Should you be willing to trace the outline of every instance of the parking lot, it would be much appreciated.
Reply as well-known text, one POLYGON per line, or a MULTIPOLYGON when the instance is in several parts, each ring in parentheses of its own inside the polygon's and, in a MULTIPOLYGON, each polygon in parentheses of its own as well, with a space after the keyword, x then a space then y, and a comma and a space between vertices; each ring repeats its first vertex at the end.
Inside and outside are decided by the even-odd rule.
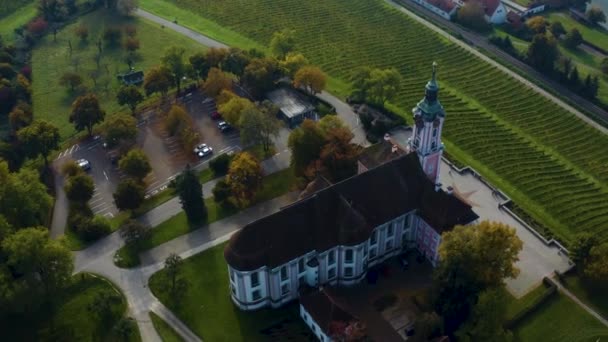
MULTIPOLYGON (((213 148, 213 155, 199 158, 191 151, 184 151, 175 137, 170 137, 164 128, 162 120, 162 114, 153 109, 140 114, 138 128, 137 147, 143 149, 149 159, 152 171, 146 178, 146 197, 150 197, 167 187, 168 183, 189 164, 196 169, 201 169, 215 155, 240 149, 238 132, 222 133, 217 127, 217 122, 211 118, 210 114, 216 110, 214 101, 205 99, 199 92, 194 92, 180 102, 192 116, 197 126, 201 138, 199 143, 205 143, 213 148)), ((95 192, 89 204, 95 214, 112 218, 118 211, 113 202, 113 194, 119 181, 125 177, 111 161, 109 151, 104 148, 100 137, 85 140, 62 151, 54 163, 55 170, 60 170, 61 166, 68 160, 86 159, 90 162, 91 168, 88 172, 93 178, 95 185, 95 192)))

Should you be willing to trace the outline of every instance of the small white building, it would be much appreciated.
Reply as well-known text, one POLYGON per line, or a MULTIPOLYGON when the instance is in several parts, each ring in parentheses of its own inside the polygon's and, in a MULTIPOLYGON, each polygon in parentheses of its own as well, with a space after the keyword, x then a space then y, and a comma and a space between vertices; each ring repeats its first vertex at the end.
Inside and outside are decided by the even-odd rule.
POLYGON ((445 19, 450 20, 455 13, 458 7, 454 1, 450 0, 411 0, 414 2, 439 15, 445 19))
POLYGON ((349 286, 360 282, 365 278, 370 267, 410 249, 416 249, 434 265, 438 263, 438 252, 442 232, 459 225, 469 224, 478 218, 469 205, 458 198, 441 190, 438 177, 443 147, 441 136, 445 113, 437 97, 439 89, 433 69, 433 78, 425 86, 425 96, 413 109, 415 124, 409 150, 380 166, 360 164, 360 174, 317 191, 313 194, 268 216, 247 225, 232 236, 224 252, 229 271, 231 296, 234 303, 243 310, 252 310, 264 307, 278 307, 299 297, 301 288, 330 286, 349 286))

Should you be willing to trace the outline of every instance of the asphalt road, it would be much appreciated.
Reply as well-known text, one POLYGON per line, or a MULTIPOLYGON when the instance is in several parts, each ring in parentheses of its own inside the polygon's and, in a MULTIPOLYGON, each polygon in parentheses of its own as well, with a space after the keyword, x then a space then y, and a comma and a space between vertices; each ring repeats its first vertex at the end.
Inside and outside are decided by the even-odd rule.
POLYGON ((573 103, 608 123, 608 112, 597 106, 537 71, 525 63, 506 53, 497 47, 489 43, 486 38, 474 32, 468 30, 435 14, 434 13, 406 0, 384 0, 389 4, 441 35, 499 69, 578 117, 603 133, 608 134, 608 128, 604 127, 575 108, 540 87, 475 49, 476 46, 490 52, 501 60, 501 63, 515 67, 525 74, 539 82, 546 84, 573 103), (471 45, 456 38, 415 13, 420 13, 429 18, 434 22, 446 27, 452 31, 463 36, 471 45))

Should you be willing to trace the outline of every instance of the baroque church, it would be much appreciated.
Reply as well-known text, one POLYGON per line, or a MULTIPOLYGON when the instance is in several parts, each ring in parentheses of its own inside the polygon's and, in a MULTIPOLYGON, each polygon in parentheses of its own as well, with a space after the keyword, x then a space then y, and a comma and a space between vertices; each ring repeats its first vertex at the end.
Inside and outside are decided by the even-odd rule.
MULTIPOLYGON (((368 269, 394 256, 414 248, 434 266, 438 264, 438 248, 441 242, 441 233, 459 225, 469 224, 479 219, 468 204, 442 189, 439 180, 439 169, 444 148, 440 138, 446 114, 438 98, 439 87, 436 78, 436 67, 434 63, 431 81, 426 84, 424 97, 412 110, 415 123, 407 151, 388 148, 390 156, 379 162, 364 154, 359 161, 359 174, 336 184, 319 186, 307 196, 273 214, 248 224, 232 236, 223 253, 229 269, 231 299, 241 310, 253 310, 265 307, 278 307, 300 297, 303 288, 337 287, 356 284, 365 279, 368 269)), ((309 324, 319 339, 324 340, 327 336, 320 327, 309 324)), ((302 317, 308 322, 306 308, 302 307, 302 317)), ((302 304, 310 302, 301 298, 302 304)))

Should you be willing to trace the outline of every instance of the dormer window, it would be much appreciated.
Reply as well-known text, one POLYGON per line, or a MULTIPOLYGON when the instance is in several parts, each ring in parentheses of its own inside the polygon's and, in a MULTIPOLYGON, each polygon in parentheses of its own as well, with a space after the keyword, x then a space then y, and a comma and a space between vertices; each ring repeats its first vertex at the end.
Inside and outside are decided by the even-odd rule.
POLYGON ((353 250, 351 249, 347 249, 345 255, 345 261, 348 262, 352 262, 353 260, 353 250))
POLYGON ((253 272, 255 273, 252 273, 250 277, 251 277, 251 286, 254 287, 258 286, 259 284, 259 276, 257 272, 253 272))

